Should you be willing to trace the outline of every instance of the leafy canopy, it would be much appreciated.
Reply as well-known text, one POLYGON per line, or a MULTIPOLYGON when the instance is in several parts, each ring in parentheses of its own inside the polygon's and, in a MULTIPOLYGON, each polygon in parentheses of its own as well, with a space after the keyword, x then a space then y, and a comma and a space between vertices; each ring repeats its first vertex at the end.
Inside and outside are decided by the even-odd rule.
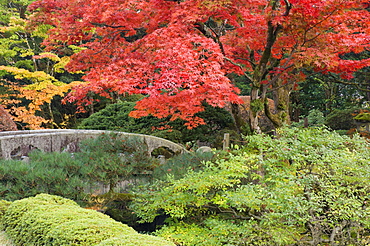
POLYGON ((43 38, 47 36, 46 32, 49 28, 49 25, 28 26, 26 13, 27 5, 34 1, 30 0, 6 0, 0 3, 0 94, 0 103, 12 114, 13 119, 23 127, 31 129, 38 129, 46 126, 53 127, 60 127, 56 122, 51 104, 57 98, 64 95, 76 83, 66 84, 61 79, 65 80, 61 74, 65 73, 64 66, 68 63, 69 57, 67 56, 59 57, 58 55, 43 51, 40 44, 43 38))
POLYGON ((140 1, 134 0, 39 0, 32 4, 30 10, 35 11, 33 21, 55 26, 44 43, 49 50, 60 49, 68 45, 74 45, 85 48, 73 56, 68 66, 70 71, 85 70, 87 83, 76 87, 66 100, 77 102, 81 107, 92 103, 91 93, 111 98, 112 94, 135 93, 148 95, 138 103, 131 116, 138 117, 152 115, 161 118, 171 115, 173 120, 180 118, 186 121, 189 128, 205 123, 202 119, 193 115, 204 110, 202 103, 206 101, 209 105, 223 107, 226 101, 237 103, 242 101, 235 95, 239 92, 226 75, 232 72, 246 75, 246 83, 258 89, 254 94, 263 93, 278 80, 282 80, 285 84, 304 80, 304 75, 299 71, 303 67, 312 67, 317 71, 338 73, 344 78, 350 78, 353 72, 370 64, 370 59, 356 60, 342 60, 342 55, 349 52, 360 53, 369 45, 369 13, 365 8, 362 0, 347 1, 343 0, 310 1, 292 0, 250 0, 246 1, 234 0, 191 0, 179 1, 157 0, 140 1))

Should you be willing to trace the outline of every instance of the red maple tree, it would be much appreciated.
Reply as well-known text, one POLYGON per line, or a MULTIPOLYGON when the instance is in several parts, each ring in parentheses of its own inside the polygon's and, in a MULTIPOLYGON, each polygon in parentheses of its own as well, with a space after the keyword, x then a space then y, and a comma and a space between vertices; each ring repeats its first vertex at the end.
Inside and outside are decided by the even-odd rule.
POLYGON ((370 38, 369 25, 370 15, 363 0, 236 0, 55 0, 38 0, 29 7, 34 12, 33 21, 50 24, 55 27, 49 31, 50 36, 44 43, 49 50, 63 48, 73 44, 84 48, 73 56, 68 67, 70 71, 85 71, 84 80, 87 82, 75 88, 66 99, 81 106, 92 103, 90 93, 108 97, 114 94, 143 94, 148 96, 137 103, 136 108, 130 115, 137 117, 151 114, 157 117, 172 115, 172 119, 180 118, 186 120, 189 127, 205 123, 201 120, 193 115, 203 110, 202 103, 223 107, 225 102, 242 103, 237 94, 239 90, 233 84, 228 75, 234 73, 245 75, 245 83, 251 85, 250 125, 253 131, 259 132, 258 117, 263 110, 277 127, 289 121, 288 112, 289 94, 296 83, 304 79, 303 68, 326 72, 340 73, 342 78, 350 78, 353 72, 370 64, 370 60, 343 60, 343 54, 352 52, 359 53, 369 48, 370 38), (275 104, 275 112, 271 112, 267 106, 266 94, 271 91, 275 104))

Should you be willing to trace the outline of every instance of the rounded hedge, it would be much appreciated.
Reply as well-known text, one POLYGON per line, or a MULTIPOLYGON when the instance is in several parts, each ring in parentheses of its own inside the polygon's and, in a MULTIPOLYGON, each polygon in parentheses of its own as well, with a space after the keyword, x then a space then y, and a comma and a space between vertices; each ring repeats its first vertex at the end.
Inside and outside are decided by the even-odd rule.
POLYGON ((131 245, 125 241, 141 245, 175 246, 174 244, 157 237, 149 237, 140 234, 130 227, 119 222, 115 221, 108 216, 93 210, 90 210, 79 207, 74 201, 56 196, 45 194, 40 194, 36 196, 15 201, 9 205, 1 219, 4 229, 16 245, 83 245, 87 246, 92 245, 131 245))

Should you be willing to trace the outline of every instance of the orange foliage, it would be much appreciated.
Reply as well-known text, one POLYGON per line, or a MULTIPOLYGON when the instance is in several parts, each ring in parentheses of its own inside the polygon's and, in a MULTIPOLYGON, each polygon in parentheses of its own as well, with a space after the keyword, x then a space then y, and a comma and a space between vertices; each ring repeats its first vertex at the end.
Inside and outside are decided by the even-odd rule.
POLYGON ((4 86, 11 92, 0 97, 0 103, 8 108, 9 113, 13 116, 13 120, 25 124, 28 129, 42 129, 44 124, 52 123, 52 119, 46 119, 38 115, 42 111, 41 106, 46 104, 50 104, 52 99, 57 95, 63 96, 67 92, 74 86, 81 82, 74 82, 70 84, 66 84, 58 81, 53 77, 41 71, 33 72, 23 69, 12 67, 0 66, 0 70, 4 70, 14 75, 15 79, 25 79, 33 81, 35 83, 33 84, 21 86, 14 82, 5 81, 4 86), (26 99, 30 102, 24 106, 25 102, 21 100, 22 98, 26 99))

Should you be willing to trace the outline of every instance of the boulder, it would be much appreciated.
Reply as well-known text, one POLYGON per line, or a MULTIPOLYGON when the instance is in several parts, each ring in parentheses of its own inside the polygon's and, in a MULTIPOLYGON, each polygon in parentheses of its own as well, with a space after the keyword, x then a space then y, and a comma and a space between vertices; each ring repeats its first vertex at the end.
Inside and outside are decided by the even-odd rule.
POLYGON ((0 131, 15 131, 17 130, 17 126, 16 125, 12 119, 11 115, 5 110, 3 106, 0 105, 0 131))

